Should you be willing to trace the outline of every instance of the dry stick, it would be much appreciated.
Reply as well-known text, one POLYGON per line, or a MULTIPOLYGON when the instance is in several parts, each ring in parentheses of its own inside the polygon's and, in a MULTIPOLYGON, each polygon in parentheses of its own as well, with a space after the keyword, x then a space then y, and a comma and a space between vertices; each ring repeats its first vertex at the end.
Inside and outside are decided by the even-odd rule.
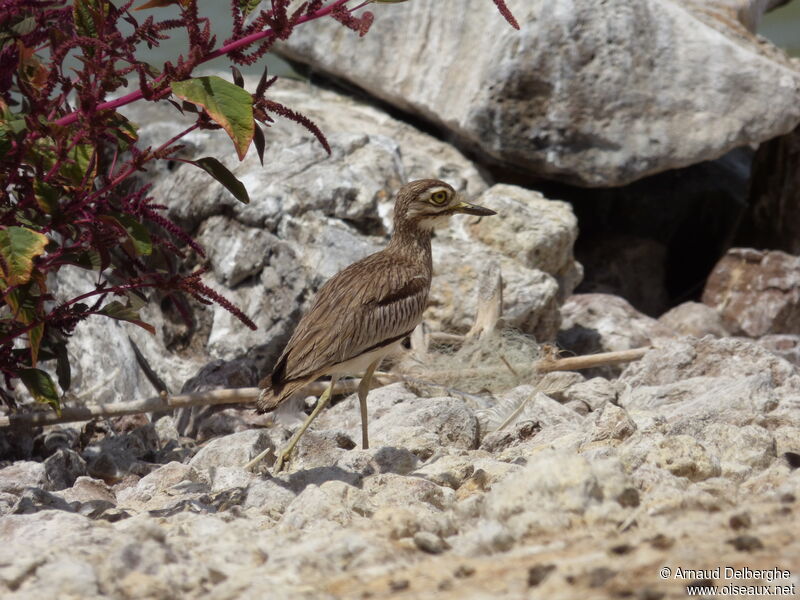
MULTIPOLYGON (((259 388, 240 388, 207 391, 181 395, 166 395, 153 397, 142 401, 79 407, 64 407, 60 415, 50 411, 14 414, 0 417, 0 427, 7 427, 12 425, 27 426, 47 425, 143 413, 164 411, 182 407, 226 404, 253 403, 259 394, 259 388)), ((522 372, 529 371, 544 372, 577 370, 638 360, 648 351, 649 347, 560 359, 544 359, 529 365, 514 364, 515 370, 522 372)), ((361 379, 339 381, 333 391, 336 395, 355 393, 361 379)), ((403 380, 403 376, 389 373, 376 373, 373 378, 374 388, 403 380)), ((470 375, 492 375, 509 368, 505 366, 470 369, 470 375)), ((304 388, 303 393, 310 395, 320 395, 327 386, 327 382, 315 382, 304 388)), ((433 380, 458 376, 463 371, 426 372, 425 377, 433 380)))

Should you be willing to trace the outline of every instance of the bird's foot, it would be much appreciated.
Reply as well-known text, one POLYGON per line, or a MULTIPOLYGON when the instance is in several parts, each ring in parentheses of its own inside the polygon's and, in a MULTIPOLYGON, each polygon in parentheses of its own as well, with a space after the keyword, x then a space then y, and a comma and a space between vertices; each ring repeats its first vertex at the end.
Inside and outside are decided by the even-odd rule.
POLYGON ((288 463, 292 449, 290 448, 280 452, 277 456, 276 460, 273 466, 273 474, 277 474, 285 468, 288 463))

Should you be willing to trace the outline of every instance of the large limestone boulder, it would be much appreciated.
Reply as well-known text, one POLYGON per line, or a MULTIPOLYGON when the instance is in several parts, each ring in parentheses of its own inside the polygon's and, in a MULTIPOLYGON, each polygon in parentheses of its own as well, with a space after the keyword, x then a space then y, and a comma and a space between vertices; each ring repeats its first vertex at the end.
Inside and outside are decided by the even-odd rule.
POLYGON ((354 84, 394 106, 424 118, 460 139, 462 143, 493 159, 547 177, 587 186, 619 186, 647 175, 719 157, 733 148, 766 140, 790 131, 800 120, 800 105, 795 101, 800 87, 800 73, 792 61, 748 30, 769 4, 764 2, 674 2, 667 0, 626 1, 509 0, 508 4, 521 26, 520 32, 509 27, 490 2, 471 2, 468 9, 458 0, 440 0, 375 6, 376 18, 370 33, 362 38, 333 22, 315 22, 298 28, 280 51, 286 56, 354 84))

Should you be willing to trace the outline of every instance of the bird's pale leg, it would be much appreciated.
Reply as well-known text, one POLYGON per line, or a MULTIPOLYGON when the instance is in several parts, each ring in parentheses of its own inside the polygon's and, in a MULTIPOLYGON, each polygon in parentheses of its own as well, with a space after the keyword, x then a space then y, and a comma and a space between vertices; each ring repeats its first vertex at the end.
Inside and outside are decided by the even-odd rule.
POLYGON ((280 472, 287 462, 294 448, 304 433, 317 416, 325 407, 330 402, 333 388, 335 385, 338 377, 333 375, 329 385, 325 391, 319 398, 316 406, 312 412, 306 419, 301 427, 291 438, 283 450, 278 454, 277 459, 273 468, 273 473, 280 472))
POLYGON ((367 396, 370 389, 370 383, 373 375, 382 360, 378 359, 370 365, 364 374, 358 388, 358 394, 360 405, 362 432, 362 449, 369 449, 368 434, 367 396))

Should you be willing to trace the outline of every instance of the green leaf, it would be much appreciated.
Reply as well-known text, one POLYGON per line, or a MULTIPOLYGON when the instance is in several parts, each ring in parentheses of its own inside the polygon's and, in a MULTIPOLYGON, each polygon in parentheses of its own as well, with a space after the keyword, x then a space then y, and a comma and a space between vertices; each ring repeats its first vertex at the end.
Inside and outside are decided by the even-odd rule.
POLYGON ((87 176, 94 151, 94 147, 89 144, 79 144, 70 150, 67 156, 69 160, 64 163, 60 170, 60 174, 67 178, 70 183, 74 185, 79 185, 85 179, 88 185, 91 185, 96 172, 96 162, 88 178, 87 176))
POLYGON ((66 345, 67 344, 61 343, 55 346, 55 351, 57 359, 56 372, 59 385, 63 391, 69 390, 71 383, 71 370, 66 345))
POLYGON ((79 253, 66 253, 61 256, 61 261, 64 263, 74 265, 89 270, 102 270, 102 264, 100 253, 94 250, 87 250, 79 253))
POLYGON ((240 160, 244 158, 253 137, 254 124, 252 102, 252 95, 244 89, 217 76, 206 76, 173 83, 171 87, 173 93, 180 98, 204 107, 210 117, 226 131, 233 141, 240 160))
POLYGON ((20 285, 29 282, 33 266, 33 259, 42 254, 49 238, 40 233, 24 227, 12 226, 0 230, 0 253, 4 264, 0 264, 0 268, 3 272, 2 277, 8 286, 20 285))
POLYGON ((75 0, 73 4, 73 20, 76 29, 80 36, 97 37, 97 33, 93 11, 97 10, 98 0, 75 0))
POLYGON ((44 324, 40 323, 28 332, 29 340, 29 344, 31 352, 31 365, 36 366, 42 339, 44 332, 44 324))
POLYGON ((258 7, 262 0, 238 0, 239 7, 245 17, 258 7))
POLYGON ((263 157, 265 149, 265 137, 260 127, 261 126, 256 125, 254 131, 254 142, 261 165, 263 166, 263 157))
POLYGON ((138 221, 131 216, 120 213, 113 213, 105 215, 99 215, 98 218, 103 221, 115 225, 123 230, 127 235, 128 239, 123 242, 123 248, 131 255, 150 255, 152 252, 152 240, 146 228, 138 221))
POLYGON ((121 213, 118 213, 114 215, 125 229, 134 247, 137 254, 142 255, 150 255, 153 249, 151 237, 144 225, 132 217, 121 213))
POLYGON ((22 36, 32 32, 36 27, 36 17, 26 17, 11 27, 11 29, 16 35, 22 36))
POLYGON ((143 328, 155 335, 156 331, 153 326, 141 320, 139 314, 138 309, 131 306, 131 303, 125 304, 115 300, 106 305, 98 312, 114 319, 130 322, 143 328))
POLYGON ((62 191, 37 179, 33 181, 34 193, 37 205, 47 214, 52 214, 56 212, 59 206, 59 198, 61 197, 62 191))
POLYGON ((249 195, 244 185, 218 160, 212 157, 205 157, 190 162, 209 173, 213 177, 227 189, 242 203, 247 204, 250 202, 249 195))
POLYGON ((50 376, 45 372, 39 369, 33 368, 28 368, 19 370, 19 377, 36 401, 49 404, 60 414, 60 406, 59 395, 55 385, 50 376))

